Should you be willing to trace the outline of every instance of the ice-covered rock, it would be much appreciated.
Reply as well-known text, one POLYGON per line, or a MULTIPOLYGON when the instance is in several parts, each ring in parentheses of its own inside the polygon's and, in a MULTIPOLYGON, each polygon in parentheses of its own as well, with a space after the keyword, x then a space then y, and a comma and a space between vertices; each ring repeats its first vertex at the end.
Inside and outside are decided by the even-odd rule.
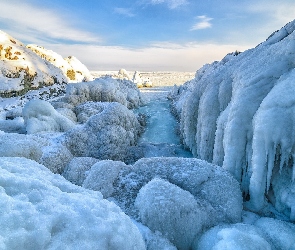
POLYGON ((118 175, 121 170, 122 169, 127 167, 124 163, 119 161, 104 160, 96 163, 92 166, 91 166, 90 170, 86 172, 86 178, 84 181, 82 186, 85 188, 101 192, 104 198, 108 198, 109 197, 113 194, 114 190, 114 182, 118 177, 118 175))
POLYGON ((23 115, 27 134, 30 134, 47 131, 56 132, 64 132, 74 127, 76 125, 71 120, 57 112, 50 103, 42 100, 32 100, 27 103, 23 109, 23 115))
MULTIPOLYGON (((175 108, 180 118, 180 129, 184 143, 192 150, 194 156, 222 166, 231 172, 242 185, 242 189, 246 198, 250 193, 250 202, 248 207, 256 211, 261 211, 265 204, 265 195, 274 188, 272 180, 275 173, 279 173, 278 169, 287 168, 293 168, 295 143, 294 138, 295 125, 293 117, 295 108, 294 83, 295 71, 294 67, 295 29, 295 21, 292 21, 255 48, 239 53, 228 54, 223 60, 204 66, 196 72, 196 78, 178 89, 175 99, 175 108)), ((295 179, 295 170, 286 177, 290 181, 295 179)), ((295 210, 295 203, 289 204, 291 211, 295 210)), ((292 212, 287 216, 294 219, 292 212)), ((276 199, 284 199, 277 194, 276 199)))
POLYGON ((242 249, 254 249, 252 250, 261 249, 280 249, 285 250, 290 249, 294 249, 295 245, 295 237, 294 239, 295 228, 294 224, 266 217, 262 217, 253 222, 253 224, 242 224, 242 223, 227 225, 220 225, 212 228, 202 235, 202 237, 194 242, 193 249, 204 250, 242 249))
POLYGON ((126 157, 126 153, 129 147, 134 145, 137 141, 141 128, 137 119, 133 112, 129 110, 124 106, 116 102, 109 103, 106 103, 100 113, 94 115, 84 124, 76 127, 65 133, 65 144, 74 156, 83 157, 92 157, 100 159, 122 160, 126 157))
POLYGON ((241 250, 259 250, 257 249, 265 250, 269 250, 274 249, 272 246, 265 238, 262 231, 258 228, 252 225, 246 224, 236 224, 230 225, 217 226, 211 229, 204 234, 199 241, 197 245, 196 242, 193 248, 195 250, 228 250, 232 249, 241 250))
POLYGON ((107 102, 84 102, 86 103, 82 103, 75 107, 75 113, 77 117, 77 121, 80 123, 84 123, 92 116, 97 114, 101 112, 105 109, 108 104, 107 102))
POLYGON ((45 167, 25 158, 11 158, 1 157, 0 160, 0 205, 1 209, 0 214, 0 222, 1 226, 0 235, 0 249, 80 249, 138 250, 145 249, 145 245, 141 235, 137 228, 132 222, 115 204, 102 199, 102 195, 98 192, 87 190, 72 184, 59 175, 54 175, 45 167))
POLYGON ((202 205, 209 219, 206 225, 216 225, 222 222, 233 223, 241 221, 242 203, 242 196, 238 182, 226 171, 219 167, 200 160, 190 158, 156 157, 154 158, 144 158, 139 160, 130 168, 123 169, 119 174, 117 179, 114 183, 114 192, 112 196, 126 213, 136 218, 139 216, 134 206, 134 202, 140 189, 151 180, 157 177, 170 182, 178 187, 191 193, 202 205))
POLYGON ((208 215, 206 212, 206 208, 202 202, 196 200, 191 193, 182 189, 175 185, 161 179, 156 178, 151 181, 142 188, 140 189, 135 202, 135 206, 138 208, 141 221, 153 231, 159 231, 173 243, 174 243, 179 250, 187 250, 191 249, 191 246, 195 237, 202 231, 203 227, 207 227, 208 215))
POLYGON ((72 183, 76 185, 82 186, 83 183, 86 178, 86 173, 93 165, 99 161, 100 160, 95 158, 89 157, 74 157, 68 164, 64 170, 63 174, 63 177, 72 183))
POLYGON ((62 101, 76 106, 80 104, 88 101, 99 102, 118 102, 129 108, 134 108, 141 104, 141 96, 139 91, 135 85, 131 81, 125 80, 117 80, 110 77, 106 77, 104 78, 99 78, 94 81, 90 82, 86 82, 74 84, 68 84, 65 97, 61 99, 62 101))

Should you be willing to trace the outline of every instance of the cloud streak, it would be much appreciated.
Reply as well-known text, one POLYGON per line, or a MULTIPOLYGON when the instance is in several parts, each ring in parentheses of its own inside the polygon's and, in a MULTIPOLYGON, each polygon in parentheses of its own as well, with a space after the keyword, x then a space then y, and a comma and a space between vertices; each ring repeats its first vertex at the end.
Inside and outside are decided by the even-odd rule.
POLYGON ((148 47, 139 49, 135 49, 123 47, 109 46, 75 45, 63 46, 65 45, 48 45, 50 49, 59 53, 65 57, 75 51, 75 56, 91 70, 116 70, 123 68, 129 70, 152 71, 184 71, 193 72, 195 71, 205 64, 216 60, 220 60, 228 53, 237 50, 242 51, 249 48, 245 46, 230 45, 206 44, 189 43, 185 44, 163 43, 157 43, 148 47))
POLYGON ((209 22, 214 19, 212 18, 210 18, 204 15, 200 16, 197 16, 198 22, 194 24, 190 30, 191 31, 210 28, 212 27, 212 24, 209 22))
POLYGON ((130 9, 126 8, 115 8, 114 11, 115 13, 128 17, 134 17, 135 15, 130 9))
POLYGON ((40 38, 44 36, 44 40, 57 40, 61 39, 67 41, 82 43, 97 43, 101 41, 101 38, 93 34, 77 29, 61 16, 53 10, 40 8, 18 1, 4 1, 6 2, 1 4, 0 13, 0 22, 4 21, 9 24, 7 28, 12 30, 11 34, 17 31, 20 33, 25 33, 33 35, 40 38))
POLYGON ((167 4, 170 10, 171 9, 175 9, 179 7, 180 6, 188 4, 188 1, 186 0, 150 0, 150 2, 152 5, 161 4, 167 4))

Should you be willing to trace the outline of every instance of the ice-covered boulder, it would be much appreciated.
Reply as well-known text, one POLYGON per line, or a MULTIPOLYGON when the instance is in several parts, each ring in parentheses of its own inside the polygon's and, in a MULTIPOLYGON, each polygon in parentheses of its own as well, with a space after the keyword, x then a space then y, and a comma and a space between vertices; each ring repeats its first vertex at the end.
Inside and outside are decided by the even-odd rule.
POLYGON ((242 249, 246 250, 251 249, 255 250, 258 249, 282 249, 280 250, 294 249, 295 245, 295 237, 294 239, 295 228, 294 224, 266 217, 262 217, 253 222, 253 224, 248 224, 242 223, 227 225, 220 225, 212 228, 202 235, 200 239, 195 242, 193 249, 197 250, 207 250, 242 249))
POLYGON ((75 107, 75 113, 77 117, 77 121, 80 123, 84 123, 92 116, 97 114, 101 112, 105 109, 108 104, 107 102, 84 102, 86 103, 82 103, 75 107))
POLYGON ((131 81, 125 80, 117 80, 110 77, 103 78, 99 78, 94 81, 90 82, 86 82, 74 84, 67 84, 66 94, 62 101, 69 103, 75 106, 88 101, 99 102, 118 102, 129 108, 134 108, 141 104, 141 96, 139 91, 135 85, 131 81))
POLYGON ((62 172, 63 177, 72 183, 76 185, 82 186, 83 183, 86 178, 86 173, 93 165, 99 161, 100 160, 95 158, 89 157, 74 157, 68 164, 64 170, 63 174, 62 172))
MULTIPOLYGON (((295 21, 292 21, 280 30, 276 32, 263 43, 254 48, 241 53, 230 53, 222 60, 203 67, 197 71, 195 79, 179 89, 175 99, 175 108, 180 118, 180 129, 183 141, 192 151, 195 157, 200 158, 221 166, 230 171, 241 184, 246 198, 250 198, 250 202, 248 207, 256 211, 262 211, 266 201, 265 196, 272 192, 273 185, 272 180, 275 173, 280 173, 279 169, 286 168, 293 168, 295 142, 294 138, 295 125, 293 117, 295 109, 294 84, 295 70, 294 65, 295 31, 295 21)), ((285 177, 290 181, 294 181, 295 169, 291 175, 285 177)), ((295 210, 295 203, 292 204, 290 212, 295 210)), ((289 218, 294 218, 292 214, 288 214, 289 218)), ((276 199, 284 199, 277 195, 276 199)))
POLYGON ((86 172, 86 178, 84 181, 82 186, 85 188, 101 192, 104 198, 108 198, 109 197, 113 194, 114 190, 113 184, 116 179, 117 179, 118 175, 121 170, 122 169, 127 167, 125 163, 118 161, 104 160, 96 163, 86 172))
POLYGON ((139 160, 130 168, 122 169, 117 179, 114 183, 114 192, 112 196, 116 199, 121 208, 128 214, 136 218, 139 216, 134 206, 135 200, 139 191, 143 186, 156 177, 168 181, 182 189, 191 193, 203 206, 209 218, 208 225, 216 225, 222 222, 229 223, 241 221, 242 203, 242 197, 239 184, 228 172, 219 167, 201 160, 188 158, 158 157, 152 158, 144 158, 139 160))
POLYGON ((23 115, 27 134, 31 134, 41 132, 49 131, 54 132, 64 132, 74 127, 75 125, 71 120, 57 112, 50 103, 42 100, 32 100, 27 103, 23 109, 23 115))
POLYGON ((138 250, 145 249, 145 245, 141 235, 137 228, 128 217, 115 204, 102 199, 102 195, 98 192, 87 190, 72 184, 59 175, 52 174, 48 169, 31 160, 23 158, 12 158, 0 157, 0 179, 1 183, 0 192, 0 205, 1 209, 0 216, 0 222, 1 226, 0 235, 0 249, 80 249, 138 250))
POLYGON ((251 250, 255 250, 259 249, 264 250, 269 250, 274 249, 272 246, 265 238, 262 231, 258 228, 252 225, 246 224, 236 224, 230 225, 217 226, 211 229, 204 234, 199 241, 193 248, 195 250, 223 250, 228 249, 251 250))
POLYGON ((100 159, 122 160, 126 157, 126 153, 129 147, 134 145, 137 141, 140 131, 141 131, 139 122, 133 112, 129 110, 124 106, 116 102, 112 102, 106 104, 101 112, 93 116, 84 124, 76 127, 65 133, 65 144, 74 156, 83 157, 92 157, 100 159))
POLYGON ((141 221, 153 231, 159 231, 173 243, 174 243, 179 250, 187 250, 191 249, 191 246, 195 237, 201 232, 203 228, 207 226, 208 216, 206 212, 206 208, 202 202, 195 199, 195 197, 189 192, 182 189, 175 185, 161 179, 156 178, 151 181, 142 188, 140 189, 135 202, 135 206, 138 208, 141 221))

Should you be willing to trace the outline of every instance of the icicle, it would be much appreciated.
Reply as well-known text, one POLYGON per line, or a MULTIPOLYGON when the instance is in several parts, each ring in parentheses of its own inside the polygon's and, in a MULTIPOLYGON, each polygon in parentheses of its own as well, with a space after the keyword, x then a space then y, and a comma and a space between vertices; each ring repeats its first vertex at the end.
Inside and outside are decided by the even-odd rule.
POLYGON ((267 176, 267 181, 266 192, 270 191, 269 190, 272 174, 273 169, 274 165, 275 155, 275 145, 274 148, 271 148, 268 153, 268 159, 267 176))

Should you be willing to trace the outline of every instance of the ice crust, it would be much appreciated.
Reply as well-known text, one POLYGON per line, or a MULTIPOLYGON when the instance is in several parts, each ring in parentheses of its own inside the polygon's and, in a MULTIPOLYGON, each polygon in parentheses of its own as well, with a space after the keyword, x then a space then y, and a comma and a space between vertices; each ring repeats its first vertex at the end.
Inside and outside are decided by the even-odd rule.
MULTIPOLYGON (((271 189, 276 189, 275 185, 281 184, 272 182, 274 173, 281 173, 276 169, 289 168, 293 169, 286 178, 294 182, 295 171, 293 165, 294 160, 295 136, 294 109, 295 99, 294 91, 295 63, 294 59, 295 43, 295 22, 294 20, 255 48, 239 53, 228 54, 222 61, 206 65, 196 72, 195 79, 173 91, 175 110, 180 119, 180 129, 184 143, 191 149, 194 156, 221 166, 231 172, 241 184, 245 197, 250 193, 250 200, 249 207, 255 211, 261 211, 264 207, 266 201, 265 197, 271 189)), ((293 212, 295 204, 285 203, 293 212)), ((294 215, 284 209, 288 216, 294 221, 294 215)), ((282 210, 282 199, 277 194, 276 199, 281 199, 280 205, 282 210)))

